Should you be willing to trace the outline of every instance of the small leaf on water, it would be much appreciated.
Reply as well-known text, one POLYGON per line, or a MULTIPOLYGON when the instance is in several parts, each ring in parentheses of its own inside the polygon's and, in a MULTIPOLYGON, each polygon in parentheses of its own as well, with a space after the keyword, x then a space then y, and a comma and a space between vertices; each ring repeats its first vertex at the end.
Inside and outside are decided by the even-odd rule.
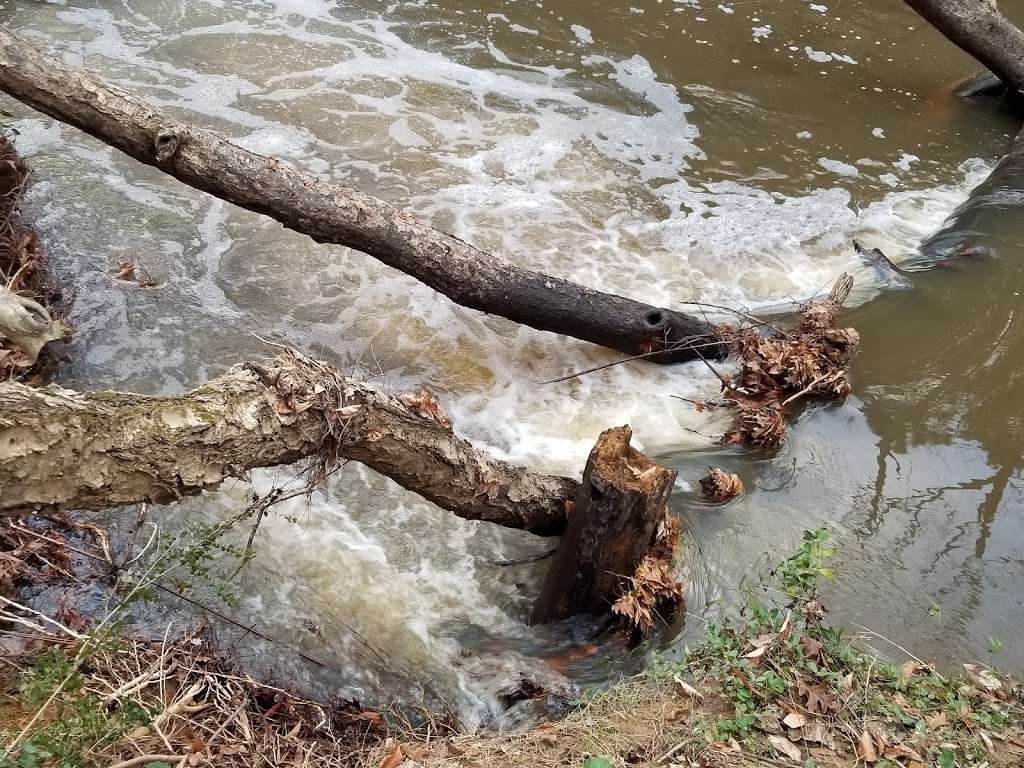
POLYGON ((583 763, 583 768, 613 768, 612 764, 609 759, 599 756, 586 758, 583 763))

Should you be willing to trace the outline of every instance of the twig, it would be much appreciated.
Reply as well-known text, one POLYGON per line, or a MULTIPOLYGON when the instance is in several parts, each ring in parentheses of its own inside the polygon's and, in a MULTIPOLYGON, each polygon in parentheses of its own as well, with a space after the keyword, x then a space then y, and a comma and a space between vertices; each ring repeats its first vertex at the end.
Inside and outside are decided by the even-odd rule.
POLYGON ((733 313, 752 323, 756 326, 762 326, 767 327, 779 334, 788 338, 793 338, 790 334, 778 328, 766 321, 736 309, 722 305, 705 302, 695 301, 684 301, 679 304, 691 306, 708 307, 733 313))
MULTIPOLYGON (((646 358, 672 351, 685 344, 681 341, 672 346, 657 350, 623 358, 550 380, 538 382, 539 385, 558 383, 608 368, 620 365, 632 361, 646 358)), ((687 344, 688 348, 694 349, 719 346, 721 341, 710 341, 699 345, 691 342, 687 344)), ((706 337, 694 337, 695 340, 706 337)))
POLYGON ((514 566, 538 562, 553 556, 557 551, 557 547, 546 552, 536 555, 524 558, 493 561, 491 565, 502 567, 509 566, 514 566))
POLYGON ((113 764, 107 768, 134 768, 134 766, 143 765, 150 762, 180 763, 186 760, 187 756, 183 756, 162 754, 155 754, 151 755, 143 755, 127 760, 113 764))
POLYGON ((815 386, 827 378, 833 378, 838 374, 835 372, 826 372, 817 377, 809 384, 805 388, 789 397, 780 404, 781 408, 811 391, 815 386))

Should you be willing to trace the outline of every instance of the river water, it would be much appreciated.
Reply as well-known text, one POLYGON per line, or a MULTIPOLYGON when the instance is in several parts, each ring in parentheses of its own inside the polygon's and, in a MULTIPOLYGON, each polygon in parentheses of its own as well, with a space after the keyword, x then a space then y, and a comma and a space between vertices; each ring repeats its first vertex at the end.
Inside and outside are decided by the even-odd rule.
MULTIPOLYGON (((910 292, 885 285, 851 251, 853 237, 898 259, 908 259, 985 174, 1019 125, 995 105, 957 103, 948 93, 975 65, 894 0, 787 0, 783 2, 512 0, 385 1, 237 0, 3 1, 0 19, 32 42, 144 95, 163 108, 321 176, 374 193, 465 239, 531 267, 665 306, 695 299, 756 309, 808 298, 845 269, 857 279, 849 321, 864 338, 847 403, 805 408, 783 449, 765 454, 716 447, 709 437, 723 428, 675 397, 713 396, 718 382, 701 364, 663 368, 634 362, 555 385, 540 382, 615 358, 606 351, 465 310, 357 252, 323 246, 179 184, 3 97, 37 177, 28 201, 61 276, 74 290, 75 342, 59 383, 83 389, 114 387, 152 393, 179 392, 267 349, 253 334, 292 343, 396 389, 426 384, 447 407, 460 433, 504 457, 548 471, 578 473, 600 429, 629 422, 642 449, 681 473, 672 504, 687 528, 686 580, 691 615, 706 616, 733 603, 737 584, 795 545, 803 529, 829 525, 841 549, 828 602, 841 621, 877 632, 876 650, 900 658, 890 641, 944 664, 973 657, 1022 671, 1022 396, 1021 270, 1016 262, 1024 226, 1010 209, 981 216, 995 258, 918 274, 910 292), (709 462, 739 472, 749 492, 727 506, 704 505, 693 490, 709 462), (143 266, 160 284, 148 290, 110 277, 124 258, 143 266)), ((585 626, 529 628, 523 622, 546 565, 500 566, 498 562, 542 553, 551 542, 457 519, 359 466, 348 466, 308 502, 295 500, 262 523, 256 560, 241 573, 235 618, 326 662, 321 668, 252 635, 222 633, 258 673, 317 694, 354 696, 369 704, 449 706, 469 724, 494 722, 499 692, 523 676, 556 688, 608 679, 643 662, 609 649, 585 649, 585 626)), ((185 504, 163 519, 171 528, 238 510, 247 488, 241 483, 185 504)), ((702 622, 692 618, 667 641, 670 650, 696 641, 702 622)), ((259 489, 291 477, 285 468, 255 477, 259 489)))

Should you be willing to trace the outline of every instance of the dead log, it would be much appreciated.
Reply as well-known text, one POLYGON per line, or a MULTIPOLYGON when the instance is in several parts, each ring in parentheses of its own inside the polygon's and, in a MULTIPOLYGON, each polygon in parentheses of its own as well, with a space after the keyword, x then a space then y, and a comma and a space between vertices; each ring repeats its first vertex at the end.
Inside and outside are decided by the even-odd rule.
POLYGON ((217 133, 188 124, 159 111, 139 97, 96 76, 52 59, 0 26, 0 89, 30 106, 90 134, 146 164, 160 169, 181 181, 241 207, 273 218, 288 228, 306 234, 319 243, 333 243, 357 249, 417 279, 461 305, 539 329, 570 336, 663 364, 696 358, 692 343, 703 344, 705 357, 723 353, 706 323, 681 313, 595 290, 518 266, 430 227, 376 197, 304 174, 285 162, 244 150, 217 133))
POLYGON ((659 526, 665 518, 667 500, 676 478, 676 472, 661 467, 630 446, 632 432, 627 425, 603 432, 588 459, 582 482, 567 520, 565 530, 539 598, 535 604, 532 619, 534 623, 556 621, 578 614, 607 615, 615 602, 627 592, 631 578, 654 546, 659 526))
POLYGON ((138 502, 166 503, 216 487, 224 480, 251 469, 311 459, 312 481, 321 478, 342 459, 361 462, 458 516, 549 535, 558 533, 564 525, 566 501, 576 498, 580 483, 567 478, 540 474, 500 461, 455 435, 444 411, 428 393, 389 394, 343 375, 330 366, 288 350, 271 363, 245 365, 184 394, 165 398, 117 392, 79 393, 53 386, 36 389, 16 383, 0 384, 0 516, 57 508, 95 510, 138 502))
POLYGON ((1008 85, 1018 91, 1024 91, 1024 33, 999 11, 994 0, 903 0, 907 4, 956 45, 979 61, 1008 85))

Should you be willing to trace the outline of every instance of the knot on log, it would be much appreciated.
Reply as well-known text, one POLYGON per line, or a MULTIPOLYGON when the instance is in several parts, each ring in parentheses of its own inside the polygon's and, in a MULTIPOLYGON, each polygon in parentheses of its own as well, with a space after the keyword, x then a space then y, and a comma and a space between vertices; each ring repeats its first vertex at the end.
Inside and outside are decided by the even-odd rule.
POLYGON ((169 128, 163 128, 158 131, 154 140, 156 158, 158 162, 165 162, 170 159, 177 153, 184 142, 183 137, 180 137, 177 132, 169 128))

